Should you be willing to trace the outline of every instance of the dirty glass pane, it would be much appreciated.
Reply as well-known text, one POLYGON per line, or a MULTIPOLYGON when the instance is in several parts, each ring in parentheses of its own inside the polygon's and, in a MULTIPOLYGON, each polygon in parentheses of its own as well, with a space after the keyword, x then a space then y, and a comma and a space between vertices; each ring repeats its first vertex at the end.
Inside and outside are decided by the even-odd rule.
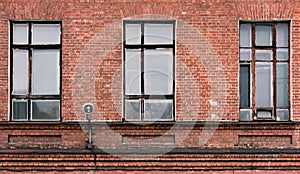
POLYGON ((139 24, 126 24, 125 27, 125 36, 126 38, 125 37, 126 44, 141 44, 141 25, 139 24))
POLYGON ((128 95, 137 95, 141 94, 141 50, 126 50, 125 55, 125 94, 128 95))
POLYGON ((276 120, 279 121, 288 121, 289 119, 289 110, 287 109, 277 109, 276 112, 276 116, 277 116, 276 120))
POLYGON ((255 72, 256 78, 255 82, 256 84, 256 107, 272 107, 272 68, 271 63, 256 63, 256 74, 255 72))
POLYGON ((276 37, 277 47, 288 47, 288 24, 286 23, 280 23, 282 24, 277 24, 276 29, 276 37))
POLYGON ((272 60, 273 53, 272 50, 255 50, 256 58, 256 60, 272 60))
POLYGON ((272 44, 272 27, 270 26, 256 26, 256 33, 255 42, 257 46, 271 46, 272 44))
POLYGON ((33 24, 32 27, 32 43, 35 44, 60 44, 60 24, 33 24))
POLYGON ((56 100, 50 101, 52 100, 41 101, 43 100, 38 100, 36 101, 32 101, 31 105, 32 109, 32 120, 59 120, 60 105, 60 101, 56 100))
POLYGON ((173 44, 173 24, 145 24, 145 44, 173 44))
POLYGON ((141 104, 140 100, 125 100, 125 119, 128 120, 141 120, 141 104))
POLYGON ((289 58, 288 53, 288 49, 286 48, 280 48, 276 50, 276 56, 277 60, 288 60, 289 58))
POLYGON ((241 24, 240 27, 240 46, 243 47, 251 47, 251 24, 241 24))
POLYGON ((28 44, 28 35, 29 35, 28 31, 29 25, 27 24, 13 24, 13 44, 28 44))
POLYGON ((240 107, 250 107, 250 65, 240 65, 240 78, 239 82, 240 92, 240 107))
POLYGON ((257 111, 257 118, 261 118, 259 119, 264 118, 262 119, 267 119, 270 118, 268 119, 272 118, 272 112, 270 111, 257 111))
POLYGON ((288 107, 288 63, 277 63, 276 76, 276 88, 277 92, 276 96, 277 100, 277 107, 288 107))
POLYGON ((60 93, 59 88, 60 77, 59 76, 60 72, 59 71, 59 66, 60 54, 59 50, 33 50, 32 53, 32 94, 37 95, 46 95, 44 94, 53 95, 58 94, 60 93))
POLYGON ((144 71, 145 83, 145 94, 173 94, 173 57, 172 50, 145 50, 144 55, 144 67, 145 73, 144 71))
POLYGON ((249 62, 252 58, 252 53, 251 49, 240 49, 240 60, 249 60, 249 62))
POLYGON ((11 119, 16 120, 27 120, 27 112, 28 114, 27 109, 28 101, 26 100, 13 100, 12 103, 13 107, 12 114, 13 118, 11 119))
POLYGON ((252 110, 250 109, 240 109, 240 120, 243 121, 252 121, 252 110))
POLYGON ((28 94, 28 51, 26 50, 13 50, 13 87, 12 94, 17 95, 24 95, 28 94))
POLYGON ((173 100, 145 100, 145 120, 171 120, 173 117, 173 100))

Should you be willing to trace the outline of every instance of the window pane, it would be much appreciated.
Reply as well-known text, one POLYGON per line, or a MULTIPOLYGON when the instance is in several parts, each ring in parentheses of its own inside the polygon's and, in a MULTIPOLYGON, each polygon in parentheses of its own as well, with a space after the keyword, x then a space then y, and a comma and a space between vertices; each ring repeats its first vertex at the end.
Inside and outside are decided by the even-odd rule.
POLYGON ((287 109, 277 109, 276 112, 277 117, 276 120, 279 121, 288 121, 289 119, 289 110, 287 109))
POLYGON ((32 27, 33 31, 32 36, 32 43, 35 44, 60 44, 60 24, 33 24, 32 27))
POLYGON ((243 121, 252 121, 252 110, 250 109, 240 109, 240 120, 243 121))
POLYGON ((171 120, 173 117, 173 100, 145 100, 145 120, 171 120))
POLYGON ((47 101, 43 101, 39 100, 41 101, 32 101, 32 120, 57 120, 59 119, 59 115, 60 109, 59 110, 60 102, 61 101, 56 100, 52 101, 48 100, 47 101))
POLYGON ((287 47, 288 45, 288 24, 286 23, 280 23, 282 24, 277 24, 276 29, 277 34, 276 32, 276 34, 277 46, 280 47, 287 47))
POLYGON ((128 120, 141 120, 141 104, 140 100, 125 100, 125 119, 128 120))
POLYGON ((268 119, 272 118, 272 112, 270 111, 257 111, 257 118, 261 118, 259 119, 264 118, 262 119, 267 119, 270 118, 268 119))
POLYGON ((16 120, 27 120, 27 100, 13 100, 12 103, 13 107, 12 114, 13 118, 11 119, 16 120))
POLYGON ((145 76, 144 74, 145 80, 145 94, 173 94, 173 59, 172 50, 146 50, 144 54, 145 55, 144 64, 145 76))
POLYGON ((59 90, 59 80, 60 82, 59 75, 59 60, 60 55, 59 50, 33 50, 32 53, 32 94, 36 95, 51 94, 55 95, 60 93, 59 90))
POLYGON ((255 50, 256 58, 256 60, 272 60, 273 53, 272 50, 255 50))
POLYGON ((141 25, 139 24, 127 24, 125 25, 126 29, 125 30, 126 34, 125 36, 126 44, 141 44, 141 25))
POLYGON ((251 49, 240 49, 240 60, 251 60, 252 58, 252 53, 251 49))
POLYGON ((28 24, 13 24, 13 44, 28 44, 28 33, 29 35, 28 30, 28 24))
POLYGON ((126 50, 125 55, 125 94, 128 95, 137 95, 141 94, 141 51, 139 50, 126 50))
POLYGON ((256 85, 256 107, 272 107, 272 68, 271 63, 256 63, 256 71, 255 76, 256 74, 256 81, 255 79, 256 85))
POLYGON ((240 107, 250 107, 250 65, 241 65, 240 68, 240 79, 239 83, 240 91, 240 107))
POLYGON ((28 51, 26 50, 13 50, 13 87, 12 94, 17 95, 24 95, 28 94, 28 51))
POLYGON ((289 58, 288 53, 288 49, 282 48, 276 50, 276 54, 277 60, 288 60, 289 58))
POLYGON ((276 92, 277 103, 277 107, 288 107, 288 63, 277 63, 276 76, 276 86, 277 94, 276 92))
POLYGON ((145 44, 172 44, 173 42, 173 24, 145 24, 145 44))
POLYGON ((250 47, 251 45, 251 24, 241 24, 240 27, 240 46, 243 47, 250 47))
POLYGON ((261 46, 271 46, 272 44, 272 27, 270 26, 256 26, 256 36, 255 41, 256 39, 256 45, 261 46))

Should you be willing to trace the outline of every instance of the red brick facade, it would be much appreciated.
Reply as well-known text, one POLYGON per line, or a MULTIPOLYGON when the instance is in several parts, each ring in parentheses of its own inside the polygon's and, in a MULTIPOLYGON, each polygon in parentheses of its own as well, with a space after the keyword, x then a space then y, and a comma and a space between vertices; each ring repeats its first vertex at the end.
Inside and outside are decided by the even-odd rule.
POLYGON ((260 0, 255 1, 219 0, 178 0, 138 1, 70 0, 53 0, 45 2, 38 0, 1 0, 0 5, 0 97, 0 172, 9 174, 21 172, 32 173, 121 173, 125 172, 158 173, 227 173, 300 173, 300 142, 299 138, 300 102, 300 2, 291 0, 274 1, 260 0), (175 20, 176 49, 175 82, 175 121, 147 123, 143 124, 124 121, 122 111, 123 69, 122 65, 123 53, 122 41, 123 23, 126 20, 175 20), (10 21, 62 21, 61 106, 61 120, 56 122, 15 122, 10 120, 10 80, 11 76, 10 63, 10 21), (284 122, 239 122, 239 21, 290 21, 290 115, 290 121, 284 122), (94 149, 86 149, 88 123, 80 107, 87 102, 92 102, 96 107, 92 121, 94 149))

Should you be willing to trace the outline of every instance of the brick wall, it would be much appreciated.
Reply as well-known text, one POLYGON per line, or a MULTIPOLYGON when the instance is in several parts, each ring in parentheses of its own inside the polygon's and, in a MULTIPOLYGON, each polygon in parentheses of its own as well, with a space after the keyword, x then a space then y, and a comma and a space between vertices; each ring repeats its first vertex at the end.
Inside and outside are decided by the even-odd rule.
POLYGON ((300 43, 300 3, 296 1, 271 1, 264 0, 250 1, 220 0, 212 1, 208 0, 196 1, 188 0, 176 1, 172 0, 142 1, 63 0, 44 2, 37 0, 27 1, 15 0, 11 1, 3 0, 0 4, 0 132, 0 170, 5 173, 9 173, 34 170, 38 172, 55 173, 51 171, 74 173, 101 173, 103 169, 113 173, 136 170, 151 173, 171 171, 181 173, 194 171, 208 173, 299 173, 300 168, 298 147, 299 149, 300 91, 299 65, 300 43), (122 19, 155 20, 176 20, 176 122, 170 122, 147 124, 122 123, 122 19), (10 78, 9 61, 9 20, 41 21, 54 20, 62 21, 62 122, 9 122, 9 82, 10 78), (238 121, 239 103, 239 20, 291 20, 291 53, 290 62, 291 122, 281 123, 265 122, 255 123, 242 123, 238 121), (95 147, 94 151, 86 150, 87 136, 87 126, 81 107, 84 102, 93 102, 96 106, 92 126, 94 132, 93 139, 95 147), (148 159, 149 152, 159 153, 148 159), (206 120, 218 120, 211 123, 206 120))

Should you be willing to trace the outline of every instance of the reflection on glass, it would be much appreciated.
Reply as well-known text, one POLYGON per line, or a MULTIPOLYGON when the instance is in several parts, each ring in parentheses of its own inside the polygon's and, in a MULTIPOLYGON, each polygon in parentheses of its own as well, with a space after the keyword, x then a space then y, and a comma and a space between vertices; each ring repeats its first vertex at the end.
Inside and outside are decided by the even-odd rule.
POLYGON ((28 51, 26 50, 13 50, 13 89, 12 94, 17 95, 24 95, 28 94, 28 51))
POLYGON ((255 42, 257 46, 271 46, 272 44, 272 27, 270 26, 256 26, 256 33, 255 42))
POLYGON ((59 44, 60 42, 60 24, 33 24, 32 27, 33 32, 32 33, 32 43, 35 44, 59 44))
POLYGON ((272 118, 272 112, 270 111, 257 111, 257 117, 259 118, 263 118, 267 119, 268 118, 272 118))
POLYGON ((251 24, 241 24, 240 27, 240 46, 243 47, 250 47, 251 45, 251 24))
POLYGON ((60 55, 59 50, 33 50, 32 53, 32 94, 36 95, 53 94, 59 94, 59 62, 59 57, 60 55))
POLYGON ((173 101, 171 100, 145 100, 145 120, 171 120, 173 116, 173 101))
POLYGON ((27 100, 13 100, 12 102, 13 108, 12 112, 13 120, 27 120, 27 100))
POLYGON ((276 29, 276 38, 277 46, 280 47, 288 47, 288 24, 286 23, 279 23, 281 24, 277 24, 276 29))
POLYGON ((125 94, 128 95, 137 95, 141 94, 141 51, 139 50, 126 50, 125 55, 125 94))
POLYGON ((240 60, 251 60, 252 58, 252 53, 251 49, 240 49, 240 60))
POLYGON ((32 101, 32 120, 58 120, 59 118, 59 108, 60 102, 56 100, 53 101, 49 100, 44 101, 38 100, 40 101, 32 101))
POLYGON ((13 44, 28 44, 28 24, 13 24, 13 44))
POLYGON ((272 60, 273 54, 272 50, 256 50, 255 52, 256 56, 256 60, 272 60))
POLYGON ((126 27, 125 30, 126 44, 141 44, 141 25, 139 24, 126 24, 125 27, 126 27))
POLYGON ((287 109, 277 109, 276 112, 276 116, 277 116, 276 120, 279 121, 288 121, 289 119, 289 110, 287 109))
POLYGON ((288 60, 288 49, 284 48, 280 48, 276 50, 276 54, 277 60, 288 60))
POLYGON ((243 121, 252 121, 252 110, 250 109, 240 109, 240 120, 243 121))
POLYGON ((140 109, 141 104, 140 100, 125 100, 125 119, 128 120, 140 120, 141 116, 141 107, 140 109))
POLYGON ((272 68, 271 63, 256 63, 256 71, 255 76, 256 74, 256 81, 255 79, 256 85, 256 107, 272 107, 272 68))
POLYGON ((288 63, 277 63, 276 76, 276 87, 277 95, 276 93, 277 103, 277 107, 288 107, 288 63))
POLYGON ((145 24, 145 44, 173 44, 173 24, 145 24))
POLYGON ((173 94, 173 59, 172 50, 145 50, 145 57, 144 64, 145 76, 144 74, 145 80, 145 94, 173 94))

